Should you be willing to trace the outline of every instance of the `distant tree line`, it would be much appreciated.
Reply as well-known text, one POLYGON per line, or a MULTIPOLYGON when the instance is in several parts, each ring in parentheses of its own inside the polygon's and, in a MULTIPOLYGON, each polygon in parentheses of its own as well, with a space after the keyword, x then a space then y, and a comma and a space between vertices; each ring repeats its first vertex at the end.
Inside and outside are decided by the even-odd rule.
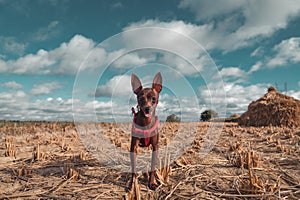
MULTIPOLYGON (((218 118, 218 113, 215 111, 211 109, 208 109, 201 113, 200 117, 200 121, 208 121, 215 118, 218 118)), ((180 122, 181 120, 182 119, 175 114, 172 114, 167 117, 166 122, 180 122)))

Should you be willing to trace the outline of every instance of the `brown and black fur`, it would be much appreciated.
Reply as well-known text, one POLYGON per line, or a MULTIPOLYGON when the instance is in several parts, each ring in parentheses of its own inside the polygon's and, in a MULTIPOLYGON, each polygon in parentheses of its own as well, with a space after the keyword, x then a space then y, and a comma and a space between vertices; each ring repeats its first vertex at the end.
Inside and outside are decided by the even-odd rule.
MULTIPOLYGON (((131 81, 132 89, 134 93, 135 93, 137 97, 137 101, 140 108, 139 112, 136 115, 136 125, 145 129, 149 129, 154 126, 155 120, 155 110, 158 103, 159 98, 159 94, 162 89, 162 78, 160 73, 157 73, 154 79, 152 84, 152 88, 143 88, 141 82, 138 77, 134 74, 132 74, 131 81)), ((144 138, 140 138, 132 134, 131 141, 130 153, 131 167, 132 176, 128 188, 130 192, 137 177, 136 172, 136 163, 137 149, 140 145, 141 147, 145 146, 145 142, 144 138)), ((151 173, 150 174, 149 185, 148 183, 149 188, 153 190, 157 188, 157 184, 155 180, 155 174, 154 176, 155 168, 157 163, 158 155, 158 147, 159 137, 158 130, 156 130, 153 135, 152 133, 150 139, 150 144, 152 148, 151 173)))

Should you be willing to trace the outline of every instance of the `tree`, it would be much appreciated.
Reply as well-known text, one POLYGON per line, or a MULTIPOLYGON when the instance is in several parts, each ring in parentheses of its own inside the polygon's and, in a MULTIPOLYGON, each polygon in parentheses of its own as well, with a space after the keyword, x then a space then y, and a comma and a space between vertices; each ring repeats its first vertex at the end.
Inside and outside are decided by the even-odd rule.
POLYGON ((217 118, 218 117, 218 113, 215 111, 210 109, 208 110, 204 110, 206 111, 202 112, 200 117, 201 121, 208 121, 213 118, 217 118))
POLYGON ((172 114, 168 116, 166 120, 166 122, 180 122, 181 121, 180 117, 179 117, 174 114, 172 114))

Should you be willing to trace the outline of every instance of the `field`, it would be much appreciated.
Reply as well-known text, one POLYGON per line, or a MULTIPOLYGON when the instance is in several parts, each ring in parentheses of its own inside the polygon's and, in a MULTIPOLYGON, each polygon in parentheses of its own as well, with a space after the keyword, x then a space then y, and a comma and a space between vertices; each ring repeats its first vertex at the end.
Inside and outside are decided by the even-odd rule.
MULTIPOLYGON (((131 174, 107 166, 93 156, 93 151, 88 151, 83 144, 73 123, 21 122, 8 122, 2 121, 0 125, 0 199, 131 199, 259 199, 300 199, 300 128, 268 127, 241 127, 234 123, 225 123, 217 142, 210 152, 204 158, 201 154, 201 148, 208 136, 206 134, 210 123, 192 123, 197 128, 197 132, 191 143, 175 161, 171 161, 170 165, 158 170, 157 176, 160 186, 156 191, 152 191, 147 188, 147 173, 140 174, 139 181, 135 194, 127 194, 125 189, 131 174)), ((105 137, 109 140, 118 148, 128 151, 130 143, 130 136, 128 132, 120 129, 118 124, 108 123, 99 123, 98 125, 103 130, 105 137)), ((191 126, 191 123, 165 123, 160 125, 160 146, 163 147, 174 139, 180 126, 191 126)), ((160 166, 169 161, 169 156, 177 149, 175 144, 175 149, 169 148, 165 158, 160 158, 160 166)), ((122 124, 126 129, 130 130, 130 124, 122 124)), ((150 149, 140 149, 139 152, 150 152, 150 149)), ((124 158, 124 163, 129 165, 128 159, 124 158)), ((85 127, 89 127, 89 124, 80 124, 85 127)), ((110 156, 114 160, 113 152, 110 156)), ((188 127, 182 130, 189 131, 188 127)))

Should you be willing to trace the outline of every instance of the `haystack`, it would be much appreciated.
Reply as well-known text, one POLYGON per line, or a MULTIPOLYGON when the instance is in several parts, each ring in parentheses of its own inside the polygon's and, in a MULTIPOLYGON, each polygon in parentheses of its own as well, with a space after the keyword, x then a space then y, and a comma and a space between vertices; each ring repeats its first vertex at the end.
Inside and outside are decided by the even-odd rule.
POLYGON ((253 102, 249 104, 248 109, 238 120, 239 125, 250 126, 267 126, 271 125, 276 126, 285 126, 289 127, 300 126, 300 101, 292 97, 279 93, 275 88, 271 86, 268 91, 264 96, 253 102))

